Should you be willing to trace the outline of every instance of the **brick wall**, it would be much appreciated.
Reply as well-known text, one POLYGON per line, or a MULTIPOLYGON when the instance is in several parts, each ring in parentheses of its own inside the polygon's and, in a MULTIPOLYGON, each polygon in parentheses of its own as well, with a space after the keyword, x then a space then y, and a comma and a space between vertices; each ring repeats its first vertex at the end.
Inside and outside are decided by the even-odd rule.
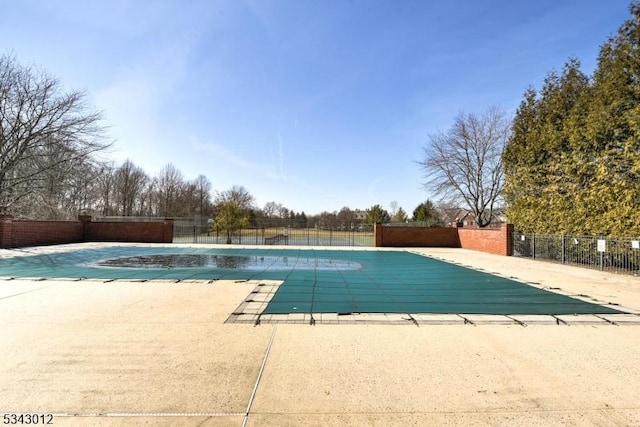
POLYGON ((79 221, 21 221, 15 220, 10 216, 0 216, 0 248, 12 248, 43 245, 51 245, 92 241, 113 242, 166 243, 171 243, 173 238, 173 220, 167 220, 160 222, 91 222, 91 218, 87 216, 81 216, 79 221))
POLYGON ((460 241, 460 247, 462 248, 480 251, 499 255, 510 256, 513 254, 512 245, 512 240, 511 235, 513 231, 513 225, 509 224, 503 224, 500 228, 496 229, 466 228, 456 228, 460 241))
POLYGON ((13 216, 3 215, 0 218, 0 248, 8 248, 12 247, 13 216))
POLYGON ((62 244, 71 243, 78 243, 83 241, 83 227, 81 223, 76 221, 14 221, 11 236, 11 243, 9 247, 22 247, 42 245, 62 244))
POLYGON ((173 239, 173 221, 168 220, 163 222, 86 222, 85 241, 92 242, 127 242, 150 243, 171 243, 173 239))
POLYGON ((376 246, 393 247, 460 247, 457 229, 453 228, 437 227, 400 227, 392 226, 386 227, 382 226, 376 230, 380 230, 380 235, 376 234, 380 241, 376 240, 376 246))
POLYGON ((407 227, 383 226, 377 223, 375 227, 375 246, 380 247, 447 247, 468 249, 508 256, 512 255, 512 242, 511 235, 513 228, 512 224, 504 224, 500 229, 487 229, 454 227, 407 227))

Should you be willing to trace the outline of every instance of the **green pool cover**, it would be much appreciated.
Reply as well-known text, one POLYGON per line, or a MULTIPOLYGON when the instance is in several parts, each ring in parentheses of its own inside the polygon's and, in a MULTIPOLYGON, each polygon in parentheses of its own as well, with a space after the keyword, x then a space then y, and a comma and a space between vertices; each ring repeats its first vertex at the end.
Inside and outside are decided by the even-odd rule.
POLYGON ((595 304, 544 290, 513 280, 407 252, 267 249, 223 249, 155 247, 107 247, 99 249, 92 249, 43 255, 22 256, 0 260, 0 277, 66 278, 146 280, 162 279, 181 280, 197 279, 208 280, 230 279, 235 280, 280 280, 284 281, 262 314, 305 313, 420 313, 511 314, 609 314, 621 312, 608 306, 595 304))

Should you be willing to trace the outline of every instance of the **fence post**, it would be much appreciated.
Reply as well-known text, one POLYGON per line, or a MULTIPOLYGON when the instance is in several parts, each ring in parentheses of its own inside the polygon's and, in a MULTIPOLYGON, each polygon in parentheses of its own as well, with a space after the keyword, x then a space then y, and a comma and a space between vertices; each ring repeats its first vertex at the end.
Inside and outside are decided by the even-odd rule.
POLYGON ((562 264, 565 264, 565 236, 563 235, 561 235, 562 242, 561 245, 561 260, 562 264))
POLYGON ((535 259, 536 257, 536 250, 535 237, 535 233, 532 233, 532 259, 535 259))
POLYGON ((600 255, 599 260, 599 264, 600 270, 603 270, 603 252, 599 252, 600 255))

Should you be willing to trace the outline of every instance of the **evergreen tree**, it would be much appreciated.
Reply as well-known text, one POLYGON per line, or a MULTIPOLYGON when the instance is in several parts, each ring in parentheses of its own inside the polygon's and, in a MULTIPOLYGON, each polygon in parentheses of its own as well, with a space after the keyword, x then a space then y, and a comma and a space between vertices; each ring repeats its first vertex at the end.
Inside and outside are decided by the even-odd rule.
POLYGON ((433 225, 440 225, 442 222, 439 214, 435 206, 431 201, 432 200, 427 200, 416 207, 413 212, 412 220, 418 222, 426 222, 433 225))
POLYGON ((404 223, 408 221, 408 216, 407 214, 402 207, 399 207, 395 214, 392 216, 391 221, 393 222, 400 223, 404 223))
POLYGON ((382 223, 386 223, 390 221, 390 217, 389 213, 378 204, 377 204, 368 209, 366 209, 366 213, 364 222, 367 224, 373 224, 378 222, 382 223))
POLYGON ((512 134, 504 153, 505 181, 504 197, 508 205, 507 216, 520 230, 550 233, 564 233, 602 235, 640 235, 640 211, 636 208, 640 202, 640 5, 634 2, 630 7, 632 17, 622 25, 617 33, 602 45, 593 78, 589 78, 581 73, 577 59, 568 60, 560 76, 552 72, 547 77, 539 94, 532 89, 527 91, 514 120, 512 134))
POLYGON ((576 150, 581 144, 582 138, 573 130, 580 127, 572 124, 585 115, 583 98, 588 94, 589 80, 580 70, 580 63, 572 58, 565 66, 561 75, 553 71, 547 75, 539 97, 533 89, 528 89, 514 119, 511 137, 505 149, 503 156, 505 175, 504 197, 509 207, 508 215, 510 220, 526 231, 569 232, 572 224, 570 211, 575 193, 574 182, 575 174, 576 150))

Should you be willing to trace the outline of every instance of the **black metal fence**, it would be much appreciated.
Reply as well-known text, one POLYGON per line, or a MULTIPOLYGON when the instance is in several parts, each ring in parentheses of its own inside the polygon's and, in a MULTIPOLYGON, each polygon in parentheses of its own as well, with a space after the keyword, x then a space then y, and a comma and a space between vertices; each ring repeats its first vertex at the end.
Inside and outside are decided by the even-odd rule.
POLYGON ((550 261, 607 271, 632 274, 636 275, 640 274, 640 238, 618 238, 583 236, 532 234, 523 233, 516 231, 513 235, 513 248, 514 256, 525 257, 550 261))
POLYGON ((287 221, 283 220, 273 221, 257 221, 249 227, 229 232, 223 229, 216 228, 214 224, 185 220, 175 220, 173 243, 225 244, 258 245, 332 246, 374 246, 374 239, 373 226, 356 222, 345 222, 327 225, 301 223, 296 220, 287 221))
POLYGON ((92 219, 93 222, 163 222, 167 219, 171 219, 173 218, 157 217, 135 216, 97 216, 92 219))

